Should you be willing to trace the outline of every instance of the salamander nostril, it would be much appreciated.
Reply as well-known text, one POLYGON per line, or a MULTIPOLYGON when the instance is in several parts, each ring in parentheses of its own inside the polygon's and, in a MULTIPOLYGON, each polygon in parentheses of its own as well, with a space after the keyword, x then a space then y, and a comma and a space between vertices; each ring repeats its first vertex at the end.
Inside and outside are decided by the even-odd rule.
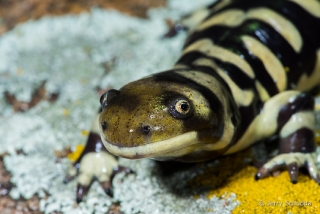
POLYGON ((144 134, 148 134, 151 130, 150 126, 146 125, 148 126, 143 126, 141 127, 142 131, 144 134))
POLYGON ((101 126, 104 132, 107 128, 107 124, 106 121, 103 121, 101 124, 101 126))

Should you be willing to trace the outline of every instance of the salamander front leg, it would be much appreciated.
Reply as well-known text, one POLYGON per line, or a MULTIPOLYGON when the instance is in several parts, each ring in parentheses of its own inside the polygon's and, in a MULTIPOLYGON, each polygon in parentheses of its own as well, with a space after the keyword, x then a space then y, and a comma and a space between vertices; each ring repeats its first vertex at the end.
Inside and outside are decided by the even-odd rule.
POLYGON ((272 173, 286 167, 289 173, 290 179, 292 183, 297 183, 299 168, 303 167, 307 169, 311 177, 318 183, 320 183, 320 174, 315 162, 316 158, 315 150, 317 149, 314 141, 314 137, 315 115, 313 110, 314 104, 313 97, 306 94, 301 94, 286 105, 282 107, 279 113, 278 118, 280 141, 279 154, 261 167, 256 175, 256 179, 258 179, 266 177, 272 173))
POLYGON ((99 134, 95 132, 98 121, 98 116, 97 116, 88 138, 85 148, 80 156, 69 170, 64 180, 65 184, 66 183, 78 176, 78 181, 76 193, 76 199, 77 203, 80 203, 85 195, 86 195, 94 179, 98 180, 103 189, 104 189, 105 193, 112 197, 112 181, 116 174, 121 172, 132 173, 131 170, 118 164, 116 157, 109 153, 105 148, 102 142, 99 134))
POLYGON ((256 180, 269 176, 272 172, 279 170, 279 169, 287 167, 289 173, 290 179, 293 184, 297 183, 298 176, 298 172, 299 168, 303 167, 307 168, 310 175, 317 183, 320 183, 320 179, 319 172, 316 165, 315 164, 315 153, 309 153, 305 154, 301 153, 291 153, 287 154, 283 154, 279 155, 272 159, 261 168, 259 170, 257 174, 256 175, 256 180))

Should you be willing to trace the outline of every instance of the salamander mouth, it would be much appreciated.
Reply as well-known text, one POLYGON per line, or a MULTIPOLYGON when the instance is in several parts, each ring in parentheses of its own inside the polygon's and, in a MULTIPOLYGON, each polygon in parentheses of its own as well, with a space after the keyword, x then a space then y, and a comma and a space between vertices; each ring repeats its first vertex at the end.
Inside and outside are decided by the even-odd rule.
POLYGON ((198 143, 197 136, 197 132, 193 131, 192 132, 188 132, 178 136, 165 140, 156 142, 152 142, 149 144, 133 147, 120 147, 110 143, 108 143, 103 135, 100 136, 107 150, 111 153, 117 156, 130 159, 153 158, 159 157, 163 158, 168 157, 168 158, 181 156, 188 153, 192 147, 194 145, 198 143))

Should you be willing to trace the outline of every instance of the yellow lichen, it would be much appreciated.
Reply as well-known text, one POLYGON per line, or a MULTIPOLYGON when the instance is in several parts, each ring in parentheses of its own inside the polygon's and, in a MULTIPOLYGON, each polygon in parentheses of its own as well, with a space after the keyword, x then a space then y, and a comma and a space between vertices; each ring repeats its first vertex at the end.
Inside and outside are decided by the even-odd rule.
POLYGON ((320 191, 319 185, 307 175, 300 173, 297 184, 291 184, 287 170, 283 171, 278 177, 270 177, 256 181, 255 181, 254 177, 257 172, 257 168, 245 163, 243 159, 250 156, 247 151, 220 159, 218 165, 207 169, 205 173, 196 177, 191 183, 198 186, 210 186, 212 190, 209 194, 208 198, 215 196, 219 197, 227 193, 235 193, 240 204, 232 213, 319 213, 320 199, 319 197, 320 191))
POLYGON ((82 130, 81 133, 83 136, 88 136, 89 135, 89 131, 85 130, 82 130))
MULTIPOLYGON (((315 137, 315 141, 318 147, 319 145, 320 147, 320 136, 317 136, 315 137)), ((318 133, 316 133, 316 135, 320 134, 318 133)))
POLYGON ((76 100, 76 105, 78 105, 82 104, 82 101, 79 99, 76 100))
POLYGON ((22 76, 24 74, 24 70, 22 68, 18 68, 16 71, 16 72, 18 76, 22 76))
POLYGON ((71 112, 67 109, 63 109, 63 114, 64 116, 68 116, 70 113, 71 112))
POLYGON ((69 154, 68 155, 67 157, 73 162, 75 162, 80 156, 84 149, 84 145, 77 145, 75 151, 69 154))

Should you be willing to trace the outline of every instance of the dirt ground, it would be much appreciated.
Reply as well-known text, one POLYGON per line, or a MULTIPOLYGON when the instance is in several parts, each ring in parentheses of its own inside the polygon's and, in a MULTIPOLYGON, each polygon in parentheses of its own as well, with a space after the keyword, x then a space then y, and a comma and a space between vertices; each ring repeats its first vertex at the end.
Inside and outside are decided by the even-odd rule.
POLYGON ((123 0, 119 1, 113 0, 1 0, 0 3, 0 33, 3 33, 12 28, 18 23, 20 23, 30 19, 37 19, 45 15, 61 15, 70 13, 74 14, 79 13, 85 11, 89 11, 91 7, 111 8, 115 9, 127 14, 144 18, 146 18, 146 12, 148 8, 155 7, 163 6, 166 4, 166 0, 159 0, 155 1, 149 0, 123 0))

